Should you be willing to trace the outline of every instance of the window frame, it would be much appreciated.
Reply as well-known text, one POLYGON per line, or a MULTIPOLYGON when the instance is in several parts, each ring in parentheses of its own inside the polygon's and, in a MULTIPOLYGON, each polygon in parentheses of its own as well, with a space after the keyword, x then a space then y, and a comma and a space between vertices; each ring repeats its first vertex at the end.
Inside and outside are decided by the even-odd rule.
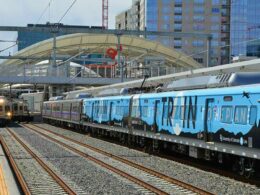
POLYGON ((233 120, 232 122, 233 116, 233 106, 229 105, 224 105, 222 106, 221 107, 221 115, 220 122, 228 124, 232 124, 233 120), (222 112, 223 108, 231 108, 230 121, 225 121, 227 120, 223 121, 223 116, 222 112))
POLYGON ((234 123, 235 124, 242 125, 246 125, 247 123, 248 110, 248 106, 244 105, 238 105, 240 106, 235 106, 233 119, 234 123), (236 119, 236 113, 238 108, 246 108, 246 120, 242 122, 240 121, 237 122, 236 119))
POLYGON ((253 105, 250 106, 249 115, 249 119, 248 123, 251 125, 254 125, 256 123, 257 119, 257 106, 253 105), (252 108, 255 108, 256 109, 256 113, 255 120, 253 124, 251 122, 251 112, 252 108))

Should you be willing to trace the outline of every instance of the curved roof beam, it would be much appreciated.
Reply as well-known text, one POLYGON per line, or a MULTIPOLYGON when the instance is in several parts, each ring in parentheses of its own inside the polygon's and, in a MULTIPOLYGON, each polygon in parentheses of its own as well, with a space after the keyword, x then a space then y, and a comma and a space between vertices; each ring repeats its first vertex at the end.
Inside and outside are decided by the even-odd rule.
MULTIPOLYGON (((202 65, 197 62, 190 57, 176 50, 167 47, 157 42, 152 41, 142 38, 134 36, 124 36, 124 35, 120 37, 120 41, 123 48, 122 54, 132 57, 140 55, 144 53, 161 56, 165 58, 165 63, 168 65, 172 65, 177 67, 196 68, 202 67, 202 65)), ((102 34, 91 34, 80 33, 76 34, 73 34, 62 36, 57 37, 57 41, 56 45, 57 49, 57 54, 69 54, 74 55, 78 53, 85 50, 90 53, 93 49, 97 53, 103 53, 105 48, 111 47, 116 48, 117 44, 117 37, 114 35, 102 34)), ((24 49, 15 54, 15 56, 26 57, 43 57, 50 58, 52 50, 53 44, 53 39, 49 39, 38 43, 24 49)), ((24 60, 14 59, 10 59, 3 62, 0 66, 8 66, 12 65, 17 66, 24 64, 24 60)), ((42 61, 33 59, 34 60, 30 60, 30 64, 42 61)))

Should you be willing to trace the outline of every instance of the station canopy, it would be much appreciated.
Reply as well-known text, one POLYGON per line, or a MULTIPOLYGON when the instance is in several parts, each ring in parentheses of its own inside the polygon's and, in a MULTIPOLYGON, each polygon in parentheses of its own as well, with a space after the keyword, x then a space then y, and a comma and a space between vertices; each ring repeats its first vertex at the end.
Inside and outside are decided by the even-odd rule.
MULTIPOLYGON (((152 41, 142 38, 134 36, 126 36, 122 35, 120 38, 120 42, 122 49, 121 53, 127 60, 131 60, 145 58, 145 56, 162 57, 166 66, 175 67, 182 67, 186 69, 190 69, 199 68, 203 66, 197 62, 190 57, 174 49, 166 47, 158 42, 152 41)), ((71 57, 75 56, 93 54, 105 54, 108 48, 112 48, 116 49, 118 41, 117 36, 113 35, 103 34, 93 34, 77 33, 79 34, 74 34, 62 36, 57 37, 56 46, 56 52, 57 56, 67 56, 71 57)), ((36 44, 30 46, 16 53, 13 57, 25 57, 29 58, 25 60, 17 59, 10 59, 6 60, 0 65, 1 71, 7 73, 10 71, 21 68, 21 65, 28 64, 36 64, 44 59, 42 58, 50 59, 53 52, 53 39, 47 39, 49 40, 42 41, 36 44)))

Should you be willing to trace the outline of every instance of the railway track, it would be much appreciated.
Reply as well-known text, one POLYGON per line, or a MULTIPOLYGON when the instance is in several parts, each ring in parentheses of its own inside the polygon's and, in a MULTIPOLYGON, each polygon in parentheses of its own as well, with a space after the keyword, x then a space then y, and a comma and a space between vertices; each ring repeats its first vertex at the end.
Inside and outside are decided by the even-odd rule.
POLYGON ((63 181, 63 179, 58 176, 39 156, 28 147, 26 143, 19 138, 10 128, 5 128, 7 132, 6 131, 5 137, 1 135, 0 140, 9 161, 19 183, 21 187, 22 192, 27 195, 32 194, 68 194, 73 195, 77 194, 63 181), (19 156, 16 154, 20 154, 21 150, 25 154, 19 156))
MULTIPOLYGON (((56 140, 58 143, 64 146, 66 145, 65 142, 68 143, 70 142, 77 147, 80 146, 87 149, 88 154, 94 156, 88 156, 86 157, 92 159, 90 160, 98 161, 98 164, 104 164, 104 159, 110 158, 109 166, 108 168, 106 164, 106 168, 110 169, 112 166, 116 167, 122 171, 128 172, 126 178, 136 183, 140 184, 140 180, 148 180, 152 185, 148 186, 147 187, 145 183, 140 185, 144 187, 158 194, 169 194, 175 191, 181 194, 212 194, 201 189, 168 176, 128 160, 112 154, 102 150, 86 144, 80 142, 63 135, 56 133, 45 128, 31 124, 29 125, 22 125, 26 128, 28 128, 54 141, 56 140), (129 175, 133 175, 140 178, 136 181, 132 180, 134 179, 129 179, 129 175), (161 191, 153 191, 152 186, 156 186, 161 191), (141 172, 143 174, 142 179, 140 179, 141 172), (99 159, 97 159, 97 154, 99 155, 99 159), (111 165, 111 161, 113 161, 112 165, 111 165)), ((68 148, 84 156, 87 155, 71 146, 71 143, 68 148)), ((122 173, 116 172, 121 175, 122 173)))

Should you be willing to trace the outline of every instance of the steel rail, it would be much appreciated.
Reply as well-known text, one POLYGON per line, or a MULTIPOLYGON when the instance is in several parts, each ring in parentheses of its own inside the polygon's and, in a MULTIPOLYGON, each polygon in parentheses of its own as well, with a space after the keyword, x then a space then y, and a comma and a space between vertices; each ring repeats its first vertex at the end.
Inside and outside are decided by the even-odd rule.
POLYGON ((104 162, 79 150, 52 137, 43 133, 38 130, 34 129, 24 125, 22 125, 23 127, 31 130, 45 137, 54 142, 59 144, 68 149, 85 158, 92 161, 101 166, 123 177, 141 186, 154 193, 162 195, 168 195, 168 193, 161 190, 139 179, 131 175, 104 162))
POLYGON ((23 193, 23 194, 27 195, 31 195, 31 193, 21 173, 11 153, 7 145, 2 136, 0 136, 0 142, 2 146, 8 160, 15 175, 15 177, 16 177, 21 189, 23 193))
MULTIPOLYGON (((58 136, 64 139, 92 150, 99 153, 107 156, 121 162, 138 169, 148 173, 162 179, 167 181, 173 184, 180 186, 184 188, 192 191, 199 194, 206 195, 211 195, 213 194, 209 192, 187 183, 181 181, 151 169, 141 165, 134 162, 115 155, 111 153, 105 151, 94 147, 87 144, 82 143, 76 140, 72 139, 68 137, 49 130, 43 127, 40 127, 34 124, 29 124, 31 125, 42 130, 46 131, 50 133, 58 136)), ((25 124, 24 126, 33 130, 34 129, 25 124)))
POLYGON ((22 140, 18 138, 19 137, 12 132, 14 131, 9 128, 6 128, 7 131, 19 142, 32 157, 46 170, 49 174, 61 187, 64 191, 70 195, 76 195, 76 194, 61 178, 45 163, 25 144, 22 140))

